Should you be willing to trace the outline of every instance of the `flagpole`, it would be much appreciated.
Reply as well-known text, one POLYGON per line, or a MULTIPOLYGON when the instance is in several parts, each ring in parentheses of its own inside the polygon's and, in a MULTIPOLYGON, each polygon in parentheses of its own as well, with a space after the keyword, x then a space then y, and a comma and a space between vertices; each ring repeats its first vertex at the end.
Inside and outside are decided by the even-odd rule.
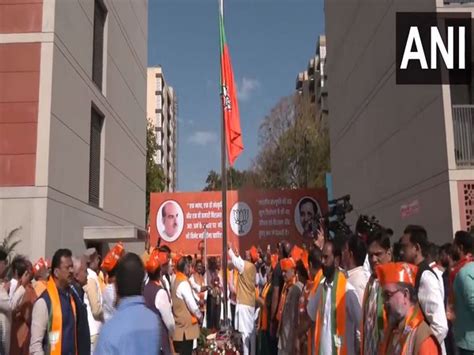
MULTIPOLYGON (((222 265, 222 271, 224 291, 223 303, 224 329, 227 330, 228 320, 228 316, 227 302, 228 296, 227 292, 228 288, 227 271, 227 185, 226 162, 226 144, 225 119, 223 103, 223 89, 221 84, 220 92, 221 106, 221 171, 222 193, 222 265)), ((223 0, 218 0, 219 4, 219 10, 223 20, 223 0)), ((220 60, 222 65, 222 57, 220 60)))

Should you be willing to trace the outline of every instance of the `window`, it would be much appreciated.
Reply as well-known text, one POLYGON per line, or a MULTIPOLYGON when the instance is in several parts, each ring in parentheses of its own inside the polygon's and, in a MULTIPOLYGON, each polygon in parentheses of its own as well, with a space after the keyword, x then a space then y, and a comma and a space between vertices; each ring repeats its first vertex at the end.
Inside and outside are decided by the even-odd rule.
POLYGON ((92 78, 95 84, 102 90, 103 67, 104 37, 104 33, 105 23, 107 12, 105 6, 101 0, 94 0, 94 12, 93 45, 93 59, 92 78))
POLYGON ((104 118, 102 114, 92 107, 91 112, 90 144, 90 148, 89 193, 89 204, 99 207, 100 197, 100 188, 101 166, 101 142, 102 130, 104 118))

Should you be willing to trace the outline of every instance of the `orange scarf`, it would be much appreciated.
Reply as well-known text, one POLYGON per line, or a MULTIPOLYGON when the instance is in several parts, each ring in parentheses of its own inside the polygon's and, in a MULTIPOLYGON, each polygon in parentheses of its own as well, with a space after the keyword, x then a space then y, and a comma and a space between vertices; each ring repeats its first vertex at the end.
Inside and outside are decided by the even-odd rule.
MULTIPOLYGON (((407 341, 409 336, 413 334, 418 326, 424 321, 424 317, 419 306, 412 306, 408 312, 406 317, 404 323, 403 329, 400 336, 397 340, 394 349, 391 349, 391 355, 392 353, 403 355, 408 354, 409 341, 407 341)), ((385 337, 386 341, 383 347, 383 354, 389 354, 388 350, 391 346, 393 342, 393 337, 396 332, 395 329, 388 329, 385 337)), ((413 349, 409 352, 412 353, 413 349)))
MULTIPOLYGON (((300 313, 306 313, 306 310, 309 298, 315 294, 317 288, 320 283, 323 276, 321 268, 317 273, 312 281, 308 281, 305 287, 303 295, 303 300, 301 305, 300 303, 300 313)), ((312 354, 312 332, 310 328, 307 332, 307 354, 310 355, 312 354)))
MULTIPOLYGON (((51 300, 51 311, 49 316, 48 329, 48 339, 49 355, 62 355, 62 314, 61 305, 58 290, 51 276, 47 283, 47 287, 46 289, 51 300)), ((73 311, 74 319, 76 319, 76 308, 72 296, 69 296, 70 298, 71 307, 73 311)), ((77 339, 75 339, 75 343, 76 353, 77 355, 77 339)), ((76 331, 73 332, 77 335, 76 331)))
MULTIPOLYGON (((332 328, 331 335, 331 339, 333 354, 338 355, 347 355, 347 343, 345 331, 346 325, 345 321, 346 317, 346 304, 345 300, 347 280, 343 273, 336 269, 333 282, 334 287, 331 293, 331 306, 332 320, 331 324, 332 328)), ((324 318, 325 304, 327 296, 324 283, 320 286, 322 293, 320 299, 320 305, 316 315, 315 334, 314 342, 315 346, 315 353, 319 355, 320 349, 320 342, 322 331, 322 321, 324 318)))
MULTIPOLYGON (((192 289, 191 285, 189 283, 189 280, 187 276, 181 272, 177 271, 176 274, 176 282, 188 282, 188 283, 192 289)), ((191 315, 192 323, 193 324, 197 324, 198 322, 198 320, 193 313, 188 310, 191 315)))
POLYGON ((276 318, 280 323, 282 315, 285 303, 286 303, 286 299, 288 292, 290 288, 295 282, 296 277, 292 277, 289 281, 285 282, 281 295, 279 305, 278 303, 278 308, 276 316, 276 318))
POLYGON ((264 301, 263 303, 262 310, 260 314, 259 320, 258 325, 259 323, 259 330, 265 331, 268 330, 268 311, 266 302, 266 298, 269 291, 271 287, 271 282, 268 282, 264 287, 262 291, 262 297, 264 301))

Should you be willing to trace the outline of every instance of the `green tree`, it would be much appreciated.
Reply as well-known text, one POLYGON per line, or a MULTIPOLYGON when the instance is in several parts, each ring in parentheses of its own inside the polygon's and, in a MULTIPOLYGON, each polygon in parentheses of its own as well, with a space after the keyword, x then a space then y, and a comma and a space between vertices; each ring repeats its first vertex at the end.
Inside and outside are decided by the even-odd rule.
POLYGON ((154 127, 149 121, 147 127, 147 143, 146 166, 146 215, 145 219, 147 223, 150 209, 150 193, 155 192, 160 192, 164 191, 165 185, 165 178, 164 173, 162 167, 155 162, 155 157, 159 147, 156 140, 156 136, 155 132, 154 127))
POLYGON ((10 231, 0 244, 0 250, 4 251, 8 256, 8 264, 10 264, 11 260, 12 260, 15 253, 15 250, 17 246, 21 241, 22 240, 13 240, 16 235, 21 229, 21 227, 17 227, 10 231))
POLYGON ((282 98, 264 120, 259 129, 259 140, 260 150, 255 160, 252 168, 259 179, 261 186, 265 188, 284 188, 325 187, 325 174, 330 168, 329 141, 328 125, 324 116, 321 120, 316 116, 317 106, 299 95, 282 98))

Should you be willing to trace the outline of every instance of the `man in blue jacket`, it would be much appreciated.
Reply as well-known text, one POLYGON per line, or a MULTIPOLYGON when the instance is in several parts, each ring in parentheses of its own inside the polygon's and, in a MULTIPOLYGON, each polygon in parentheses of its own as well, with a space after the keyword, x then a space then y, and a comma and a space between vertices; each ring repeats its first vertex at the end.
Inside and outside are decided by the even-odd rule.
POLYGON ((148 354, 158 354, 161 347, 161 321, 158 315, 148 308, 145 304, 144 298, 142 294, 145 271, 142 261, 139 256, 133 253, 128 253, 118 262, 116 274, 116 279, 118 302, 118 308, 114 315, 101 329, 95 354, 100 355, 115 354, 113 355, 148 354))

